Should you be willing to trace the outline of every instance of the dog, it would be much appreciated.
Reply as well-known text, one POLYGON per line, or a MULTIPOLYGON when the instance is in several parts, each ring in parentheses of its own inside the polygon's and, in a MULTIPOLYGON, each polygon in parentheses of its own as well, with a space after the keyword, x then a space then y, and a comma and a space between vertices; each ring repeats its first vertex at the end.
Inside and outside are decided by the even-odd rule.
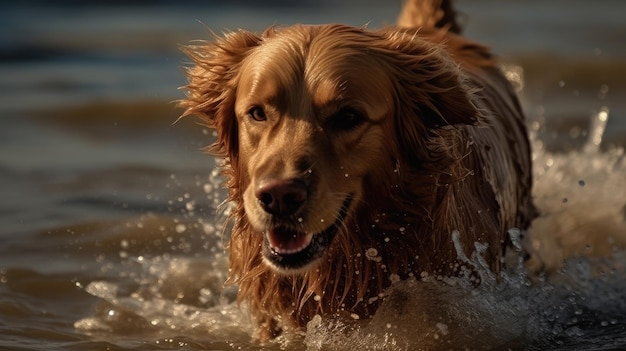
POLYGON ((238 285, 238 301, 247 303, 257 327, 255 336, 262 341, 278 336, 285 327, 302 328, 314 315, 347 314, 364 318, 373 316, 386 288, 396 279, 455 276, 472 269, 459 258, 458 243, 467 258, 475 251, 475 242, 487 247, 478 253, 493 272, 500 272, 509 228, 526 229, 535 214, 531 196, 531 158, 524 114, 512 87, 487 47, 462 37, 450 0, 410 0, 405 3, 396 26, 375 30, 338 24, 271 27, 259 35, 242 29, 183 48, 194 63, 185 69, 188 78, 182 116, 198 115, 202 123, 216 131, 217 139, 208 151, 224 160, 222 167, 230 200, 229 283, 238 285))

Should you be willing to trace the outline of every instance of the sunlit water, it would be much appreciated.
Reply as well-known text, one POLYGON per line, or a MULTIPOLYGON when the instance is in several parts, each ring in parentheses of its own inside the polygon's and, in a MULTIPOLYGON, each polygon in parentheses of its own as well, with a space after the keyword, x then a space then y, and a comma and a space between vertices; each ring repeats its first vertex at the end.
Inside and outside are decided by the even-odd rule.
MULTIPOLYGON (((234 304, 235 288, 223 289, 222 284, 226 277, 226 261, 218 226, 207 225, 203 219, 196 219, 211 239, 210 257, 194 258, 166 255, 150 257, 128 255, 124 250, 128 243, 120 242, 121 266, 110 268, 120 270, 118 282, 94 281, 84 286, 78 281, 77 286, 102 301, 92 316, 76 321, 75 326, 80 332, 105 338, 144 338, 165 348, 214 349, 354 350, 476 349, 619 349, 626 346, 626 273, 623 268, 626 257, 621 245, 625 242, 624 198, 616 197, 614 192, 626 189, 626 165, 622 148, 601 152, 599 146, 609 113, 608 109, 603 108, 590 119, 591 126, 588 139, 582 150, 561 154, 553 154, 542 149, 542 142, 534 135, 535 197, 542 214, 522 244, 535 255, 530 262, 511 269, 498 279, 485 269, 481 270, 483 284, 476 289, 464 278, 396 282, 389 290, 384 304, 371 320, 359 321, 317 316, 308 324, 306 333, 289 333, 262 347, 251 341, 252 327, 244 306, 234 304)), ((202 188, 209 190, 206 194, 217 204, 223 195, 213 190, 219 188, 219 178, 214 177, 202 188)), ((474 255, 468 261, 480 269, 481 264, 474 255)), ((185 224, 177 224, 181 234, 185 229, 185 224)), ((540 125, 534 124, 536 136, 540 125)), ((193 214, 193 204, 187 208, 193 214)))
MULTIPOLYGON (((606 11, 603 17, 593 15, 598 6, 578 0, 573 17, 561 17, 563 1, 541 2, 512 1, 503 13, 489 1, 461 2, 476 25, 467 28, 474 38, 492 40, 496 49, 522 52, 545 45, 572 57, 562 65, 540 52, 538 59, 514 55, 533 79, 523 80, 521 67, 509 66, 506 73, 522 87, 534 152, 534 196, 541 213, 518 245, 533 254, 524 264, 512 251, 509 268, 498 280, 473 256, 466 259, 480 270, 484 284, 474 289, 465 278, 394 282, 381 308, 371 320, 355 320, 329 316, 315 317, 303 332, 290 332, 263 346, 251 341, 253 328, 245 306, 235 305, 236 287, 223 287, 227 275, 225 241, 222 231, 224 193, 212 159, 197 150, 211 141, 210 132, 192 134, 168 125, 177 117, 170 104, 147 107, 133 102, 149 96, 171 101, 180 78, 178 57, 162 47, 207 35, 195 19, 216 27, 263 27, 276 21, 273 8, 253 17, 238 9, 227 13, 188 9, 108 8, 109 17, 85 8, 64 8, 30 13, 20 10, 0 14, 14 33, 29 33, 16 47, 36 62, 0 61, 1 82, 0 177, 3 198, 0 207, 0 350, 404 350, 437 349, 615 350, 626 349, 626 163, 622 146, 626 124, 624 103, 619 95, 623 90, 622 10, 606 11), (40 62, 30 57, 28 45, 50 47, 54 44, 63 49, 40 62), (46 111, 42 118, 26 119, 30 108, 46 111), (573 55, 581 47, 594 55, 592 59, 573 55), (39 44, 32 35, 38 30, 46 34, 39 44), (183 31, 183 25, 192 22, 194 34, 183 31), (583 18, 592 24, 586 27, 574 22, 583 18), (75 104, 88 106, 87 110, 71 109, 75 104), (77 59, 64 52, 82 53, 77 59), (170 116, 157 115, 158 111, 172 112, 170 116), (105 43, 92 38, 108 38, 105 43)), ((344 21, 340 11, 286 9, 282 15, 292 21, 344 21)), ((397 9, 386 6, 384 10, 364 9, 349 19, 360 25, 372 18, 392 22, 397 9)), ((0 34, 0 44, 13 50, 8 36, 0 34)), ((623 2, 607 0, 610 8, 623 7, 623 2)))

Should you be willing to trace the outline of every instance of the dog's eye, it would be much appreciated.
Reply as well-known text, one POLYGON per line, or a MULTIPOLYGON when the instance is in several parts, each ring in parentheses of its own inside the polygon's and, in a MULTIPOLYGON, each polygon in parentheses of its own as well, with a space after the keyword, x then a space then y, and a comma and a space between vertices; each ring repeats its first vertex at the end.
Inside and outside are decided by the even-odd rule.
POLYGON ((355 128, 361 124, 366 121, 366 117, 358 111, 352 108, 343 108, 331 117, 328 121, 329 126, 337 130, 350 130, 355 128))
POLYGON ((256 106, 251 108, 248 112, 248 117, 256 121, 264 121, 267 119, 264 110, 260 107, 256 106))

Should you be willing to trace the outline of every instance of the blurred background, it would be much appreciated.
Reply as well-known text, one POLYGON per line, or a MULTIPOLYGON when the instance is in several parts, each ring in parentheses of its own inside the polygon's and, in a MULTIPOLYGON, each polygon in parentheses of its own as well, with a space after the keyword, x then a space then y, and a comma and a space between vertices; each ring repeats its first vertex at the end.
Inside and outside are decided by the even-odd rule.
MULTIPOLYGON (((190 117, 173 124, 179 114, 174 102, 184 97, 185 78, 181 67, 189 64, 178 48, 196 39, 210 39, 209 29, 217 33, 240 28, 258 31, 275 24, 338 22, 375 28, 394 23, 401 5, 401 0, 333 1, 329 0, 221 1, 136 0, 132 1, 28 0, 3 4, 0 21, 0 345, 11 349, 38 349, 42 343, 67 349, 96 348, 99 344, 82 344, 87 338, 75 330, 75 322, 89 315, 101 301, 83 289, 89 282, 101 279, 120 282, 125 272, 139 269, 125 261, 129 257, 200 256, 223 251, 217 235, 216 208, 223 198, 213 172, 215 161, 200 151, 213 137, 190 117)), ((530 121, 541 123, 541 140, 549 151, 566 153, 581 147, 592 115, 604 107, 611 109, 602 149, 626 146, 626 2, 622 0, 457 0, 466 36, 489 45, 503 60, 524 74, 522 99, 530 121)), ((130 280, 130 286, 141 285, 139 278, 130 280)))

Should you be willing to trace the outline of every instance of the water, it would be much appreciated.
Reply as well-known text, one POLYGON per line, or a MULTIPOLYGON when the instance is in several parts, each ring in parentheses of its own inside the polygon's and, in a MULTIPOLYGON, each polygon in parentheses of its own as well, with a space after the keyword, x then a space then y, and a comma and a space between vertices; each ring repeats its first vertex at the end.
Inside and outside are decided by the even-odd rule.
POLYGON ((185 82, 180 67, 185 60, 176 47, 194 39, 207 38, 206 27, 262 29, 270 24, 341 22, 375 27, 394 21, 398 7, 374 0, 336 5, 326 2, 293 4, 285 0, 261 7, 192 2, 137 2, 124 6, 84 5, 34 1, 4 7, 0 17, 0 192, 0 350, 341 350, 494 349, 617 350, 626 348, 626 272, 626 163, 623 151, 626 144, 626 33, 624 1, 603 0, 602 5, 581 0, 529 1, 458 1, 469 36, 490 44, 508 64, 508 73, 518 80, 532 135, 535 172, 534 196, 542 213, 521 245, 535 253, 527 267, 514 267, 497 282, 484 270, 483 285, 471 290, 463 278, 420 282, 397 282, 389 289, 386 303, 371 321, 319 317, 310 322, 305 333, 290 333, 265 346, 250 342, 252 330, 245 308, 234 305, 235 288, 221 286, 227 275, 219 206, 224 198, 214 160, 199 151, 212 140, 212 135, 188 119, 172 125, 178 113, 171 102, 183 96, 176 88, 185 82))

